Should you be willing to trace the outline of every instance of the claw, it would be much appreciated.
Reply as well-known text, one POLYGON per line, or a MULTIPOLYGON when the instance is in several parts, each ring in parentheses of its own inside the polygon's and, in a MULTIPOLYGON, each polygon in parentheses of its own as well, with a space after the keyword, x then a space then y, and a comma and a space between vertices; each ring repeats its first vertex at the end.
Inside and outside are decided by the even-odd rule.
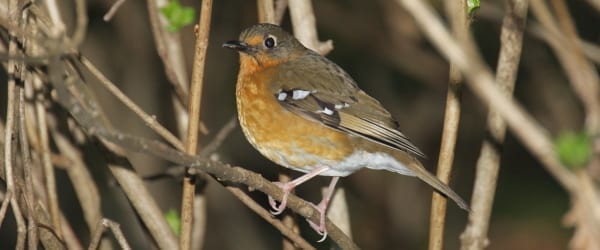
POLYGON ((322 212, 316 205, 315 207, 318 211, 319 209, 320 215, 320 220, 319 225, 316 224, 310 220, 307 219, 308 222, 311 228, 317 232, 318 234, 322 236, 322 238, 316 242, 324 242, 328 235, 325 225, 325 213, 324 209, 322 212))
POLYGON ((327 237, 327 232, 325 222, 327 209, 330 201, 333 195, 335 186, 339 178, 340 177, 334 177, 331 182, 328 188, 324 193, 324 196, 321 202, 317 206, 311 203, 314 207, 320 214, 319 225, 309 220, 307 220, 309 224, 318 234, 324 236, 317 242, 323 242, 327 237))
POLYGON ((278 215, 282 213, 285 209, 287 204, 287 199, 291 190, 296 186, 289 185, 288 183, 274 182, 274 184, 281 188, 284 193, 280 204, 278 206, 276 201, 272 196, 268 196, 269 205, 270 205, 273 210, 273 211, 270 212, 274 215, 278 215))
POLYGON ((271 214, 276 215, 278 215, 282 213, 285 209, 287 204, 287 200, 289 193, 289 191, 285 192, 285 190, 284 189, 284 194, 281 202, 278 207, 275 199, 273 197, 269 196, 268 195, 269 204, 273 210, 272 209, 271 214))

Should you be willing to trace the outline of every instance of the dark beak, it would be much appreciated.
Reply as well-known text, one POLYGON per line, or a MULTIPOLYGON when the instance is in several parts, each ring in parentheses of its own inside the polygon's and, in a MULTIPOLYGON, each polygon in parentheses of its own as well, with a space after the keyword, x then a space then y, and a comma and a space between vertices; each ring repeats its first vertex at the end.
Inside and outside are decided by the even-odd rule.
POLYGON ((241 52, 246 52, 248 49, 248 44, 245 43, 241 41, 233 40, 231 41, 225 42, 222 46, 222 47, 232 49, 241 52))

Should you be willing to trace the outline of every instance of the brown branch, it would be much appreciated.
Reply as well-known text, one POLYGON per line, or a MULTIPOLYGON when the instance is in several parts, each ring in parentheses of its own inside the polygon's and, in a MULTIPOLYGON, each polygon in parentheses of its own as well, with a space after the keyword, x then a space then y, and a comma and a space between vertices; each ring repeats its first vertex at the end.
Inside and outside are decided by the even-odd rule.
POLYGON ((90 232, 94 231, 98 222, 103 219, 101 208, 100 194, 93 179, 88 170, 80 152, 78 150, 67 138, 54 128, 52 128, 52 133, 54 141, 61 154, 68 158, 70 162, 69 166, 66 166, 66 170, 82 210, 84 218, 90 232))
POLYGON ((587 0, 588 4, 595 8, 596 12, 599 12, 600 14, 600 0, 587 0))
POLYGON ((103 233, 107 228, 110 229, 119 244, 120 248, 124 250, 130 250, 131 248, 128 243, 121 229, 119 224, 111 220, 103 218, 98 221, 96 225, 95 230, 93 230, 92 238, 90 244, 88 248, 90 250, 94 250, 99 248, 100 244, 100 240, 103 233))
MULTIPOLYGON (((187 134, 185 144, 185 151, 191 155, 196 155, 198 144, 198 129, 200 118, 201 103, 204 80, 206 54, 210 29, 212 6, 212 0, 203 0, 201 5, 200 18, 198 22, 198 30, 196 39, 193 65, 191 86, 188 109, 189 116, 187 134)), ((185 174, 183 184, 181 214, 180 249, 190 249, 192 243, 192 239, 194 212, 195 176, 185 174)), ((205 211, 207 207, 196 208, 205 211)), ((206 226, 204 222, 202 227, 206 226)), ((203 245, 203 243, 198 244, 203 245)))
MULTIPOLYGON (((15 162, 13 158, 17 149, 16 146, 16 140, 12 140, 17 136, 14 132, 15 124, 15 117, 19 104, 19 98, 17 98, 16 80, 17 66, 15 60, 9 60, 7 67, 8 78, 7 89, 7 94, 6 123, 4 139, 4 165, 6 185, 6 192, 12 195, 7 195, 7 202, 10 202, 14 218, 17 224, 17 242, 15 249, 25 249, 26 226, 18 202, 18 197, 16 197, 18 193, 15 183, 16 178, 14 173, 13 164, 15 162)), ((8 9, 12 9, 14 12, 13 20, 19 23, 21 13, 17 7, 17 0, 12 0, 8 9)), ((17 45, 15 39, 11 39, 9 45, 8 54, 12 55, 17 53, 17 45)))
POLYGON ((39 236, 38 235, 38 228, 34 213, 34 205, 36 198, 33 186, 33 168, 31 160, 31 154, 27 138, 25 110, 24 91, 22 88, 19 95, 19 138, 21 155, 23 167, 23 173, 25 181, 24 194, 26 206, 28 223, 27 227, 28 241, 27 249, 33 250, 37 250, 39 236))
POLYGON ((86 33, 88 21, 87 15, 86 0, 75 0, 76 25, 73 35, 68 48, 78 48, 84 40, 86 33))
MULTIPOLYGON (((461 97, 463 78, 459 70, 451 61, 449 73, 449 79, 442 136, 437 169, 437 176, 443 183, 449 183, 452 168, 461 112, 461 97)), ((430 216, 430 227, 429 250, 438 250, 443 249, 444 229, 446 216, 447 202, 446 198, 435 191, 432 195, 432 200, 430 216)), ((457 2, 451 1, 445 2, 446 6, 446 12, 450 20, 453 34, 459 42, 464 43, 468 42, 469 23, 467 19, 467 5, 466 0, 462 0, 457 2)))
POLYGON ((207 144, 203 148, 198 154, 201 157, 208 157, 220 147, 223 142, 229 135, 237 126, 237 116, 234 115, 234 116, 229 119, 226 124, 222 126, 220 130, 216 133, 215 137, 207 144))
MULTIPOLYGON (((476 168, 476 175, 472 197, 471 211, 468 224, 461 236, 461 249, 466 250, 470 249, 474 250, 487 248, 488 242, 487 235, 500 164, 501 149, 506 131, 506 124, 502 118, 492 107, 487 118, 487 130, 488 136, 484 140, 476 168)), ((506 12, 503 23, 500 39, 501 45, 496 73, 496 82, 504 94, 508 96, 512 95, 516 80, 518 67, 521 55, 523 34, 525 27, 527 15, 527 0, 507 0, 506 5, 506 12)))
POLYGON ((257 2, 258 14, 259 23, 266 23, 277 24, 276 21, 275 17, 274 2, 273 0, 258 0, 257 2))
MULTIPOLYGON (((149 230, 153 238, 157 243, 159 249, 177 249, 177 243, 175 235, 165 220, 162 212, 149 192, 145 187, 143 181, 131 167, 127 160, 119 157, 113 157, 113 162, 108 165, 111 172, 137 212, 144 224, 149 230)), ((121 155, 126 152, 109 143, 104 142, 104 144, 110 151, 121 155)))
MULTIPOLYGON (((535 37, 544 41, 549 44, 560 44, 564 40, 564 35, 560 33, 556 33, 548 30, 537 21, 535 20, 528 20, 525 31, 535 37)), ((586 41, 576 36, 577 43, 579 43, 582 50, 583 55, 596 64, 600 64, 600 46, 594 43, 586 41)), ((481 9, 478 15, 480 18, 500 23, 503 19, 503 15, 502 8, 490 2, 487 8, 481 9)))
POLYGON ((544 1, 536 0, 531 1, 532 11, 541 24, 546 30, 559 35, 562 39, 555 40, 556 43, 549 43, 556 54, 575 92, 583 103, 586 110, 586 128, 592 133, 600 133, 600 83, 598 74, 593 65, 583 56, 582 51, 574 25, 564 2, 555 0, 551 2, 555 11, 558 16, 558 24, 544 1))
POLYGON ((288 2, 292 23, 294 27, 294 36, 305 46, 323 55, 328 54, 333 48, 333 43, 330 39, 322 43, 319 39, 316 30, 316 19, 313 10, 311 0, 288 0, 288 2))
MULTIPOLYGON (((181 165, 190 166, 189 174, 200 174, 207 173, 213 176, 223 184, 232 183, 237 183, 245 185, 251 190, 258 190, 280 201, 283 196, 283 191, 277 186, 264 178, 259 174, 252 172, 240 167, 235 167, 216 161, 210 160, 196 156, 191 156, 171 148, 162 143, 117 132, 113 129, 109 131, 103 128, 92 125, 89 130, 93 135, 120 146, 127 150, 149 154, 175 163, 181 165)), ((287 207, 291 209, 295 212, 316 223, 319 222, 319 213, 312 204, 303 200, 292 194, 289 194, 287 207)), ((334 224, 330 220, 326 219, 326 225, 329 236, 333 240, 343 249, 358 249, 355 243, 350 239, 334 224)))
POLYGON ((8 207, 11 203, 12 197, 13 199, 13 194, 12 190, 7 190, 6 192, 2 192, 2 194, 0 198, 2 198, 2 203, 0 206, 0 225, 3 225, 4 219, 5 218, 8 207))
MULTIPOLYGON (((143 181, 133 170, 128 160, 114 155, 125 155, 125 151, 114 145, 102 141, 106 154, 109 162, 108 167, 111 173, 115 178, 135 210, 153 238, 161 249, 177 249, 176 238, 166 221, 160 209, 144 185, 143 181)), ((93 128, 93 124, 107 128, 113 129, 97 107, 94 97, 78 91, 78 88, 83 88, 84 86, 80 79, 73 77, 64 80, 59 77, 62 75, 63 70, 70 70, 66 75, 77 77, 78 73, 73 72, 74 68, 61 69, 61 64, 50 64, 50 69, 49 78, 56 90, 57 98, 61 105, 70 110, 80 125, 85 123, 84 129, 93 128), (83 115, 82 112, 90 112, 83 115)))
MULTIPOLYGON (((276 228, 286 237, 293 242, 296 243, 299 248, 304 249, 316 249, 312 246, 296 232, 290 227, 279 220, 274 218, 273 215, 249 197, 245 196, 239 200, 243 203, 254 212, 266 221, 273 225, 276 228)), ((231 192, 240 194, 240 196, 246 194, 237 187, 229 186, 226 188, 231 192)))
POLYGON ((288 6, 288 0, 276 0, 275 7, 275 24, 280 24, 282 21, 286 10, 288 6))
POLYGON ((179 139, 170 132, 165 128, 157 121, 155 116, 147 115, 143 110, 121 91, 99 70, 86 57, 82 56, 80 60, 85 67, 99 80, 103 87, 104 87, 128 108, 141 119, 143 120, 145 124, 173 146, 183 151, 184 146, 179 139))
POLYGON ((480 57, 475 54, 465 52, 473 49, 460 46, 449 34, 431 8, 420 1, 404 0, 397 0, 397 2, 406 8, 413 16, 423 31, 436 48, 447 58, 455 63, 467 80, 467 84, 479 98, 489 106, 495 108, 515 135, 542 164, 548 171, 567 191, 572 192, 576 184, 575 177, 560 163, 554 150, 552 141, 544 128, 540 125, 519 105, 515 101, 504 95, 500 95, 491 72, 480 57))
MULTIPOLYGON (((231 182, 243 184, 254 190, 259 190, 277 199, 281 199, 283 195, 281 189, 258 174, 237 167, 233 168, 228 165, 196 156, 192 156, 173 149, 162 143, 132 136, 118 132, 113 128, 105 128, 100 112, 89 110, 90 106, 82 105, 81 100, 87 100, 76 96, 83 93, 77 92, 77 87, 68 82, 53 81, 57 94, 57 99, 87 132, 89 136, 96 136, 108 145, 112 145, 113 150, 119 155, 128 155, 122 148, 136 152, 148 153, 183 166, 189 166, 211 174, 220 181, 227 183, 231 182)), ((170 241, 162 242, 158 240, 167 240, 172 233, 168 227, 160 235, 161 231, 154 231, 165 228, 154 224, 163 224, 165 219, 154 217, 153 212, 158 209, 150 205, 153 204, 137 175, 121 167, 111 165, 110 169, 130 200, 144 222, 158 242, 160 247, 171 249, 176 246, 160 245, 170 241)), ((299 214, 317 223, 319 212, 309 203, 298 198, 291 194, 288 200, 288 207, 299 214)), ((357 249, 356 244, 327 219, 327 230, 331 239, 344 249, 357 249)), ((190 168, 192 174, 199 171, 190 168)), ((161 216, 158 211, 156 216, 161 216)))
POLYGON ((106 22, 110 21, 120 7, 120 6, 124 4, 126 0, 116 0, 107 12, 103 17, 103 20, 106 22))
POLYGON ((43 103, 44 97, 40 98, 36 98, 35 107, 36 117, 36 121, 38 129, 38 136, 41 148, 41 155, 46 187, 45 187, 48 199, 48 206, 49 208, 53 226, 57 231, 58 236, 62 238, 60 214, 60 208, 58 200, 58 195, 56 185, 56 179, 53 165, 51 159, 49 140, 45 108, 43 103))

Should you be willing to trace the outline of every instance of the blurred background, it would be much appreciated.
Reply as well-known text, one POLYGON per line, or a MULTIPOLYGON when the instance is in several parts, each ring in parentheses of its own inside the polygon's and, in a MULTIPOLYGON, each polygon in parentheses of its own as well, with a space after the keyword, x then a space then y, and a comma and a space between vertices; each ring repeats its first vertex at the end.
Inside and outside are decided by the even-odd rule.
MULTIPOLYGON (((322 0, 313 2, 320 40, 333 40, 334 48, 327 56, 347 71, 367 93, 380 100, 399 122, 403 131, 429 157, 423 162, 431 171, 435 171, 442 129, 448 77, 448 63, 421 34, 410 16, 393 1, 322 0)), ((126 1, 109 23, 101 20, 114 1, 89 0, 88 4, 89 26, 81 51, 130 97, 147 112, 172 131, 176 131, 170 85, 155 47, 145 1, 126 1)), ((566 249, 573 232, 561 223, 571 200, 555 181, 509 132, 503 150, 497 192, 489 231, 490 249, 566 249)), ((341 180, 341 185, 346 189, 354 240, 365 249, 423 249, 427 247, 430 205, 432 189, 416 179, 381 171, 363 170, 341 180)), ((243 29, 258 22, 256 1, 214 0, 202 103, 202 121, 209 131, 200 139, 200 148, 212 140, 215 134, 236 112, 234 91, 238 67, 238 54, 220 47, 223 42, 237 38, 243 29)), ((576 130, 582 127, 583 111, 551 49, 537 37, 526 31, 515 93, 515 98, 553 135, 565 130, 576 130)), ((219 184, 209 181, 205 187, 209 207, 205 249, 279 249, 282 235, 237 200, 219 184)), ((463 197, 470 201, 474 176, 474 168, 483 138, 487 108, 466 88, 463 94, 462 114, 451 186, 463 197)), ((88 156, 87 161, 101 190, 103 211, 105 216, 120 223, 127 239, 134 249, 148 249, 156 247, 146 237, 144 228, 100 160, 88 156)), ((213 156, 222 161, 258 172, 270 180, 276 180, 281 168, 262 157, 244 138, 237 127, 213 156)), ((479 12, 473 17, 471 29, 490 68, 495 69, 499 45, 499 35, 504 1, 484 1, 479 12)), ((116 128, 135 135, 158 139, 156 135, 119 102, 88 75, 89 84, 116 128)), ((581 38, 598 46, 600 40, 600 14, 584 0, 567 1, 581 38)), ((63 171, 57 170, 61 207, 84 243, 89 239, 89 234, 69 180, 63 171)), ((164 211, 180 208, 181 180, 165 179, 148 180, 146 184, 164 211)), ((460 235, 467 221, 467 213, 449 202, 445 249, 458 249, 460 235)), ((136 153, 133 163, 140 175, 147 176, 163 172, 170 164, 136 153)), ((328 178, 318 177, 297 189, 299 196, 314 202, 320 200, 320 189, 328 183, 328 178)), ((193 27, 187 25, 181 32, 189 73, 192 65, 194 38, 193 27)), ((14 246, 14 221, 7 219, 0 229, 0 242, 14 246)), ((69 25, 75 23, 71 1, 63 1, 63 15, 69 25)), ((305 237, 312 243, 320 238, 307 227, 303 219, 298 219, 305 237)), ((268 206, 266 195, 252 191, 251 196, 264 206, 268 206)), ((199 1, 180 0, 182 4, 199 9, 199 1)), ((2 116, 5 116, 6 93, 0 93, 2 116)), ((290 18, 286 12, 282 26, 291 31, 290 18)), ((443 14, 441 1, 433 1, 439 12, 443 14)), ((316 244, 326 250, 331 243, 316 244)), ((0 73, 3 83, 7 73, 3 69, 0 73)))

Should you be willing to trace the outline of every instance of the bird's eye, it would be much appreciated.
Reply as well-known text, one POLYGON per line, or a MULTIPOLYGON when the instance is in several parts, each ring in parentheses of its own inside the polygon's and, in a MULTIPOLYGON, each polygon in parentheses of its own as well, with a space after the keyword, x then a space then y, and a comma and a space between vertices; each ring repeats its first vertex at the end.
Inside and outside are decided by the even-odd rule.
POLYGON ((264 46, 268 48, 272 48, 276 46, 276 42, 275 37, 271 36, 267 37, 264 41, 264 46))

